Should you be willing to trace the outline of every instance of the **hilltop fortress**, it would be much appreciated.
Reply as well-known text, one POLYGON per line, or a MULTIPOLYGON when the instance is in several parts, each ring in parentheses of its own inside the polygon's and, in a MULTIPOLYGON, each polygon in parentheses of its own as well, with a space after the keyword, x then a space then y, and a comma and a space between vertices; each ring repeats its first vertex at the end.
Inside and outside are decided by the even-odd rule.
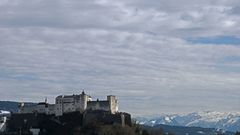
POLYGON ((41 102, 36 104, 29 104, 19 103, 19 109, 17 113, 12 113, 6 122, 6 128, 1 132, 5 132, 6 135, 17 135, 23 133, 27 135, 46 135, 50 134, 65 135, 84 132, 81 131, 92 125, 119 125, 123 127, 132 125, 131 119, 131 115, 127 113, 118 111, 118 101, 115 95, 108 95, 106 100, 99 100, 93 101, 91 96, 86 94, 85 94, 84 90, 80 95, 60 95, 55 98, 55 104, 49 104, 46 99, 45 102, 41 102))
POLYGON ((84 90, 81 94, 77 95, 61 95, 57 96, 55 100, 55 104, 48 104, 47 101, 38 103, 39 104, 29 106, 25 106, 24 103, 20 103, 19 106, 19 113, 23 113, 21 114, 28 113, 40 113, 50 115, 54 114, 56 116, 61 116, 64 114, 74 112, 78 112, 82 113, 88 110, 89 111, 99 110, 111 112, 109 113, 114 114, 118 112, 118 101, 114 95, 109 95, 107 96, 107 100, 102 100, 92 101, 92 97, 89 95, 85 94, 84 90))

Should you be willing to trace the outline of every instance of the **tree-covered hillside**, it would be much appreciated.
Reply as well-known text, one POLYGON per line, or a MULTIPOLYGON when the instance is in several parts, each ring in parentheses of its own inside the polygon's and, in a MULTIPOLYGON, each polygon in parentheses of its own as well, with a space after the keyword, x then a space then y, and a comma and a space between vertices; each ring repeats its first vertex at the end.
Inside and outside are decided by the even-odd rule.
MULTIPOLYGON (((19 102, 9 101, 0 101, 0 110, 10 111, 11 112, 17 112, 18 110, 18 108, 19 102)), ((24 104, 29 105, 35 104, 36 103, 32 103, 28 102, 24 104)))

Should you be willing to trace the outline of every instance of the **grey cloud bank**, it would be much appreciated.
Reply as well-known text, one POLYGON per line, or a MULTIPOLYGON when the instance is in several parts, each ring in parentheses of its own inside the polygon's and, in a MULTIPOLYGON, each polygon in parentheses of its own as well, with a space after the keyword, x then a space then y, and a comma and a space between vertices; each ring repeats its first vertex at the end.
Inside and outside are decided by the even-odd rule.
POLYGON ((234 36, 239 38, 239 31, 240 13, 237 7, 240 3, 234 0, 208 1, 192 1, 188 0, 172 1, 110 1, 104 0, 92 1, 57 0, 47 1, 40 0, 34 1, 23 1, 17 0, 11 1, 5 0, 0 2, 0 100, 9 100, 40 101, 47 97, 52 99, 57 95, 79 93, 83 88, 90 94, 104 98, 105 95, 111 93, 119 96, 121 109, 136 114, 149 114, 169 112, 186 112, 200 110, 240 111, 240 65, 240 44, 205 44, 188 42, 188 38, 208 38, 222 36, 234 36))

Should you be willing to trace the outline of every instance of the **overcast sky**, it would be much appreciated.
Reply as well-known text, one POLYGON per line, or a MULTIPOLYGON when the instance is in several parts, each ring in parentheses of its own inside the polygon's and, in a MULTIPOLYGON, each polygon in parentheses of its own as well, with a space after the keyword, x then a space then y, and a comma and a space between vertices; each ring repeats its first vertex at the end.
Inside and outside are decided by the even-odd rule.
POLYGON ((121 110, 137 115, 146 114, 175 113, 190 112, 202 110, 231 111, 240 111, 240 0, 114 0, 0 0, 0 100, 31 101, 36 102, 43 101, 47 97, 49 102, 53 102, 56 96, 62 94, 77 94, 84 90, 95 98, 105 99, 107 94, 113 94, 118 96, 121 110))

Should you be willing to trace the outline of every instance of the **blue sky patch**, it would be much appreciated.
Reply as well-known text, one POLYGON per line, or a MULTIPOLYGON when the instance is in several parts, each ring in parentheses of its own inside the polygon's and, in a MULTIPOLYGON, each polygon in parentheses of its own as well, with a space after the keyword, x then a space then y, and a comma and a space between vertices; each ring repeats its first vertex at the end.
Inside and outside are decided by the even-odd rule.
POLYGON ((240 56, 227 56, 229 57, 225 57, 224 60, 224 61, 231 62, 240 62, 240 56))
POLYGON ((233 36, 220 36, 216 37, 205 37, 197 38, 189 39, 187 40, 193 43, 208 44, 215 44, 222 45, 220 44, 236 45, 240 45, 240 38, 233 36))
POLYGON ((0 78, 13 79, 19 80, 21 81, 36 80, 38 79, 37 75, 36 75, 32 73, 18 73, 13 71, 1 69, 0 72, 0 78))

